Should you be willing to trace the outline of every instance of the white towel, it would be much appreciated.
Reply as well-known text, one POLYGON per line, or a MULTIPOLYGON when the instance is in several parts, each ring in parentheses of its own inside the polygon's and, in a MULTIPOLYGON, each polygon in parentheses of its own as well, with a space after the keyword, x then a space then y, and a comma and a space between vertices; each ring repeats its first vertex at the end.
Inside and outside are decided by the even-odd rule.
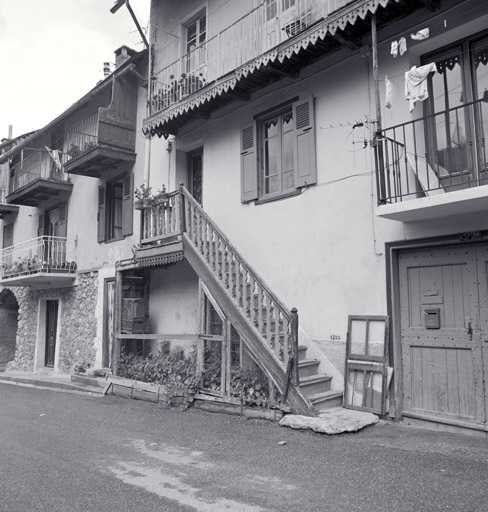
POLYGON ((435 63, 431 63, 420 67, 413 66, 409 71, 405 73, 405 99, 409 100, 409 106, 410 112, 412 112, 417 101, 423 101, 428 98, 427 78, 430 73, 437 71, 435 63))

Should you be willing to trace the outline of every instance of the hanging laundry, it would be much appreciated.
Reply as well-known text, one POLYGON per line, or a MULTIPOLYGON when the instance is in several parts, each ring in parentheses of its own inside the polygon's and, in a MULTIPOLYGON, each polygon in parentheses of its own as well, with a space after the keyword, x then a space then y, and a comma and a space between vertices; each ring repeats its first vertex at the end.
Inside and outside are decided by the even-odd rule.
POLYGON ((387 108, 391 108, 393 100, 394 92, 395 88, 393 84, 388 78, 389 77, 385 76, 385 87, 386 91, 385 100, 385 107, 387 108))
POLYGON ((397 41, 393 41, 391 44, 391 53, 394 59, 395 58, 398 56, 398 43, 397 41))
POLYGON ((417 101, 423 101, 428 98, 427 78, 430 73, 437 71, 435 62, 419 67, 413 66, 409 71, 405 73, 405 99, 409 100, 409 110, 412 112, 417 101))
POLYGON ((60 158, 60 151, 55 149, 55 150, 50 149, 49 147, 45 146, 45 148, 49 154, 54 163, 55 168, 58 173, 62 171, 62 166, 60 158))
POLYGON ((421 30, 420 30, 414 34, 412 32, 411 37, 411 39, 414 40, 418 40, 418 41, 427 39, 428 38, 429 38, 430 33, 429 28, 425 28, 421 30))
POLYGON ((407 48, 407 44, 406 39, 407 38, 403 37, 399 40, 398 45, 398 47, 400 55, 401 56, 403 56, 405 52, 406 54, 407 48))

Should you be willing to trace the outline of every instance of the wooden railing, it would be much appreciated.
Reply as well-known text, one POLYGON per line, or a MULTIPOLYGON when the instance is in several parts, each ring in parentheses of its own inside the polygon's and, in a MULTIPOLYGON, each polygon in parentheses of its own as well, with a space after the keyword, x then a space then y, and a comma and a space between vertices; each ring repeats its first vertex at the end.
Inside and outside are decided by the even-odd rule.
POLYGON ((42 236, 2 249, 1 258, 0 275, 3 279, 40 273, 67 273, 74 274, 77 269, 75 251, 75 244, 73 240, 69 240, 64 237, 46 236, 42 236))
POLYGON ((262 3, 190 52, 153 74, 150 83, 150 115, 153 115, 203 88, 207 84, 258 57, 286 40, 295 36, 317 21, 322 19, 352 0, 293 0, 285 1, 280 0, 262 3))
POLYGON ((256 329, 279 361, 284 372, 292 372, 291 377, 294 384, 298 385, 297 359, 298 355, 298 316, 293 317, 292 313, 276 296, 240 254, 187 190, 181 186, 181 208, 182 230, 200 254, 232 299, 234 303, 256 329))
POLYGON ((56 150, 52 157, 46 149, 40 149, 27 156, 11 168, 11 177, 9 181, 9 194, 13 193, 25 186, 40 178, 48 179, 58 181, 68 181, 68 175, 64 173, 62 165, 66 162, 66 155, 56 150))
POLYGON ((77 123, 68 129, 66 139, 67 152, 70 158, 75 158, 92 147, 97 145, 98 141, 98 136, 99 116, 97 111, 77 123))
POLYGON ((166 239, 177 235, 181 233, 180 222, 180 193, 177 191, 168 194, 168 200, 163 202, 154 203, 149 207, 142 210, 143 225, 142 232, 141 243, 144 244, 166 239))

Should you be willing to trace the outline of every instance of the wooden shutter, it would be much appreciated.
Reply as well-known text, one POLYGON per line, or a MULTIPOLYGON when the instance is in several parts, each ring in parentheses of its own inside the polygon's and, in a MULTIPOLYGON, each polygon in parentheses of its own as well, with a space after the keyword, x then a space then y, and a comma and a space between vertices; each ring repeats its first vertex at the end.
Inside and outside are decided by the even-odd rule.
POLYGON ((242 128, 241 133, 241 202, 248 202, 258 198, 257 156, 256 125, 253 123, 242 128))
POLYGON ((105 235, 106 227, 106 186, 105 184, 98 187, 98 203, 97 224, 98 222, 97 241, 99 242, 104 242, 106 234, 105 235))
POLYGON ((58 231, 57 236, 62 237, 66 237, 67 235, 67 224, 66 220, 67 212, 67 204, 63 204, 59 206, 59 210, 58 231))
POLYGON ((125 236, 133 234, 133 213, 134 209, 133 200, 133 175, 132 173, 123 178, 123 198, 122 221, 122 235, 125 236))
POLYGON ((40 237, 44 235, 45 216, 44 213, 44 212, 39 214, 38 223, 38 237, 40 237))
POLYGON ((316 157, 315 150, 315 132, 314 111, 313 98, 311 97, 306 100, 297 102, 293 104, 293 116, 295 123, 295 186, 300 187, 317 183, 316 157))
POLYGON ((14 224, 12 223, 4 226, 3 235, 3 247, 4 249, 12 246, 13 244, 13 232, 14 224))

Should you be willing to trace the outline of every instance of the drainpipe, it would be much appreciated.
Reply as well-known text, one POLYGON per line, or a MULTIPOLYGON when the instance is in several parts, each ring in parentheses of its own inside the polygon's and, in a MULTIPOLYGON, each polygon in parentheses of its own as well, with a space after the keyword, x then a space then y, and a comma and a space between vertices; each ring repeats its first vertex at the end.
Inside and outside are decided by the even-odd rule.
POLYGON ((378 67, 377 37, 376 22, 376 14, 372 14, 371 22, 372 44, 372 61, 373 71, 374 93, 376 112, 376 130, 374 142, 376 156, 375 160, 377 176, 378 200, 380 204, 385 204, 386 191, 385 182, 383 146, 381 142, 382 138, 382 128, 381 109, 379 88, 378 67))

